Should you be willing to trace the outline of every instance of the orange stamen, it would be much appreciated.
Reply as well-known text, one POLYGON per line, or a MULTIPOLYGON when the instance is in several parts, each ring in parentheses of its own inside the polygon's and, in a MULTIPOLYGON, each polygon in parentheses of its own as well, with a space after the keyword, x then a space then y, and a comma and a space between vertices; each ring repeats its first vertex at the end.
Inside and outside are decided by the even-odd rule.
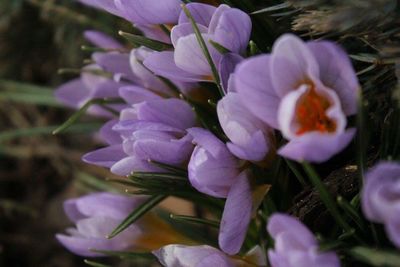
POLYGON ((328 117, 326 115, 326 110, 332 105, 322 96, 317 94, 314 88, 312 86, 307 93, 302 96, 296 109, 296 114, 297 120, 300 126, 296 133, 297 135, 301 135, 307 132, 314 131, 325 133, 330 132, 334 132, 336 128, 336 123, 328 117))

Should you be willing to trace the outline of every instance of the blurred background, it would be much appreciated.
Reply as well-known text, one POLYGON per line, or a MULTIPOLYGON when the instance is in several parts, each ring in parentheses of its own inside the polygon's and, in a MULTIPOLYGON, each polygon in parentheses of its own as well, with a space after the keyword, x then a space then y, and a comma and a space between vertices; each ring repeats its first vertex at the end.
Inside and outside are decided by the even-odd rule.
POLYGON ((82 259, 73 255, 60 246, 53 235, 71 224, 62 212, 62 200, 105 186, 96 177, 107 177, 109 173, 98 168, 94 168, 80 161, 82 154, 99 146, 89 134, 99 127, 101 120, 88 117, 81 120, 88 123, 75 125, 67 134, 56 136, 50 134, 55 127, 67 119, 73 112, 58 104, 53 97, 53 90, 64 81, 71 79, 73 75, 58 75, 57 71, 61 68, 79 69, 85 59, 90 57, 90 53, 81 51, 81 47, 86 42, 81 38, 84 29, 96 29, 115 35, 114 29, 127 27, 123 22, 109 15, 83 6, 75 1, 65 0, 0 0, 0 266, 18 267, 45 266, 87 266, 82 259))

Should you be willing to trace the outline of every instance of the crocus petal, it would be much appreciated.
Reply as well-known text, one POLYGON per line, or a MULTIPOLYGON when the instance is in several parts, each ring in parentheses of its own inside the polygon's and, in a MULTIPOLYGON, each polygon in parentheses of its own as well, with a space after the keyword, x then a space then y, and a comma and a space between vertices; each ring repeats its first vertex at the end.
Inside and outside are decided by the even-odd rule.
POLYGON ((79 108, 82 104, 88 100, 91 92, 90 91, 85 85, 81 79, 74 79, 64 84, 57 88, 55 92, 55 96, 58 101, 68 106, 75 108, 79 108))
POLYGON ((181 2, 180 0, 165 0, 161 1, 157 0, 115 0, 115 4, 118 9, 124 16, 128 20, 134 23, 141 24, 173 24, 178 22, 178 18, 181 10, 180 6, 181 2))
POLYGON ((291 34, 285 34, 277 40, 274 44, 270 63, 272 83, 277 94, 281 97, 285 96, 289 92, 296 89, 302 83, 306 83, 308 79, 319 78, 319 70, 317 62, 310 50, 302 40, 291 34))
MULTIPOLYGON (((190 12, 196 23, 208 27, 212 18, 213 15, 217 9, 217 8, 211 5, 204 4, 200 3, 190 3, 186 5, 187 8, 190 12)), ((190 22, 185 13, 182 11, 180 15, 178 24, 186 23, 190 22)))
POLYGON ((252 198, 250 182, 246 172, 244 170, 238 177, 236 181, 232 186, 229 192, 224 209, 221 221, 219 236, 219 245, 224 252, 232 255, 238 253, 244 241, 251 218, 252 206, 252 198))
POLYGON ((280 213, 275 213, 269 218, 267 229, 270 235, 275 239, 281 234, 286 232, 296 237, 296 240, 300 240, 304 247, 308 247, 315 246, 317 243, 315 238, 307 227, 306 227, 298 220, 288 215, 280 213))
POLYGON ((101 32, 92 30, 88 30, 84 32, 84 36, 86 40, 99 47, 105 49, 121 49, 124 47, 119 42, 110 36, 107 35, 101 32))
MULTIPOLYGON (((204 77, 208 77, 212 75, 211 68, 200 46, 195 34, 191 34, 184 37, 179 38, 176 45, 174 55, 175 64, 180 68, 190 73, 204 77)), ((212 59, 215 65, 218 66, 220 61, 221 55, 211 44, 209 41, 213 36, 206 34, 201 34, 204 40, 210 53, 212 59)))
POLYGON ((394 245, 398 248, 400 248, 400 220, 398 217, 397 219, 390 221, 386 226, 385 224, 385 229, 388 237, 394 245))
POLYGON ((86 257, 104 257, 105 255, 103 254, 90 251, 90 248, 100 250, 105 250, 109 249, 109 248, 108 244, 104 243, 103 240, 95 239, 90 239, 82 237, 69 236, 62 234, 57 234, 56 237, 59 242, 66 248, 71 252, 77 255, 83 256, 86 257))
POLYGON ((196 122, 196 116, 191 107, 188 103, 184 101, 179 99, 175 99, 171 98, 171 99, 154 100, 154 101, 145 102, 136 105, 138 110, 138 118, 145 121, 158 122, 174 127, 181 129, 186 129, 195 126, 196 122))
POLYGON ((227 145, 228 148, 232 154, 241 159, 257 162, 263 160, 267 154, 270 148, 270 144, 268 143, 266 135, 261 131, 257 131, 251 135, 246 144, 242 146, 234 143, 228 142, 227 145))
POLYGON ((137 78, 133 75, 130 65, 129 54, 125 54, 114 52, 110 52, 108 53, 94 53, 93 56, 94 61, 99 65, 106 71, 110 72, 114 74, 120 74, 124 77, 134 82, 137 78))
POLYGON ((159 100, 163 98, 162 97, 148 90, 138 86, 130 85, 132 86, 126 86, 119 88, 119 96, 123 98, 127 103, 132 104, 136 104, 145 101, 159 100))
POLYGON ((119 96, 118 93, 118 91, 121 86, 121 84, 116 82, 112 80, 108 80, 97 86, 97 87, 93 92, 92 94, 92 98, 115 98, 119 96))
POLYGON ((343 110, 347 116, 354 115, 357 111, 357 100, 360 87, 353 67, 346 53, 337 45, 331 42, 321 41, 323 42, 309 42, 307 45, 315 57, 319 66, 320 72, 320 79, 324 85, 336 91, 340 99, 343 110))
POLYGON ((223 56, 219 65, 219 74, 223 88, 224 88, 225 92, 227 92, 229 87, 228 88, 229 79, 232 73, 234 72, 236 65, 240 63, 243 59, 240 55, 233 53, 228 53, 224 55, 223 56))
POLYGON ((120 145, 115 145, 96 150, 92 152, 85 154, 82 158, 83 161, 87 163, 92 164, 99 166, 106 167, 110 167, 123 158, 127 156, 126 155, 123 150, 122 145, 118 144, 120 145))
POLYGON ((202 246, 194 246, 172 245, 168 245, 158 250, 153 252, 163 266, 168 267, 207 267, 211 266, 226 267, 232 267, 234 266, 228 257, 220 251, 212 247, 204 245, 202 246))
POLYGON ((86 5, 94 7, 100 9, 104 10, 112 14, 119 16, 121 16, 121 14, 119 10, 116 7, 114 3, 114 1, 106 0, 77 0, 80 2, 86 5))
POLYGON ((123 176, 127 176, 131 174, 133 172, 153 172, 162 171, 162 170, 150 164, 146 161, 141 159, 135 155, 129 157, 127 157, 117 162, 111 167, 110 171, 115 174, 118 175, 123 176))
POLYGON ((210 22, 208 26, 209 30, 209 33, 213 34, 215 31, 215 30, 217 27, 221 17, 224 13, 226 11, 231 10, 231 9, 228 5, 224 4, 222 4, 218 6, 213 14, 210 22))
POLYGON ((219 19, 218 23, 213 30, 210 25, 209 33, 213 35, 212 39, 226 48, 235 53, 244 53, 247 46, 249 42, 252 26, 251 19, 247 14, 240 10, 235 8, 232 8, 222 13, 219 19))
POLYGON ((280 99, 276 94, 270 80, 270 55, 260 55, 262 56, 257 56, 244 61, 237 66, 234 77, 236 89, 241 96, 243 102, 248 109, 256 116, 274 128, 279 128, 277 117, 277 113, 280 101, 280 99))
POLYGON ((145 66, 156 74, 170 79, 175 80, 187 82, 195 82, 205 80, 207 80, 207 78, 191 73, 180 68, 175 64, 174 57, 174 52, 170 51, 165 51, 161 52, 157 52, 153 53, 147 57, 143 63, 145 66))
POLYGON ((297 138, 292 140, 286 145, 279 149, 278 154, 282 156, 299 162, 306 161, 318 163, 326 161, 336 154, 342 150, 350 143, 354 136, 356 131, 352 128, 347 130, 340 134, 322 134, 317 132, 313 132, 305 134, 297 138))
MULTIPOLYGON (((194 33, 194 30, 192 24, 188 22, 189 23, 185 23, 179 24, 173 27, 171 31, 171 41, 174 47, 178 46, 177 45, 177 42, 179 38, 189 35, 194 33)), ((204 26, 200 24, 198 25, 197 25, 201 33, 207 33, 208 31, 207 27, 204 26)))
POLYGON ((114 126, 118 121, 119 120, 111 120, 102 126, 99 132, 100 136, 106 143, 110 145, 114 145, 121 144, 122 142, 121 136, 117 132, 112 129, 114 126))

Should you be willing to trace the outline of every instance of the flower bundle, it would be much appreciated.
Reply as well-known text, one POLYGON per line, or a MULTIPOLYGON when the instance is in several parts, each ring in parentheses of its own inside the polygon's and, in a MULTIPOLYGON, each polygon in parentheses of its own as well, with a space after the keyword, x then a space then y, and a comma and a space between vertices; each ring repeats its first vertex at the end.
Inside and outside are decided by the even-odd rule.
MULTIPOLYGON (((370 161, 362 157, 364 127, 361 86, 353 65, 345 49, 336 42, 309 38, 308 42, 293 34, 287 33, 273 38, 269 44, 259 44, 260 30, 266 22, 257 17, 252 19, 242 2, 223 4, 218 1, 184 2, 177 0, 79 0, 85 4, 105 11, 131 22, 134 33, 119 32, 128 41, 126 45, 99 31, 86 31, 85 38, 96 47, 89 64, 82 68, 80 77, 57 88, 56 97, 63 103, 79 111, 56 132, 64 130, 85 112, 108 119, 98 134, 104 146, 83 156, 84 162, 107 168, 121 179, 114 180, 132 194, 97 193, 66 201, 64 205, 66 214, 77 226, 56 237, 72 253, 88 257, 109 256, 154 258, 165 267, 225 266, 320 267, 355 266, 362 263, 390 266, 400 257, 394 247, 400 248, 400 165, 395 162, 381 162, 370 171, 363 173, 370 161), (173 216, 163 219, 154 207, 170 195, 193 202, 198 211, 197 216, 173 216), (314 214, 313 220, 320 220, 324 226, 308 222, 306 227, 304 213, 291 206, 306 189, 316 195, 321 214, 314 214), (319 177, 340 168, 350 175, 353 190, 336 191, 319 177), (173 225, 178 221, 186 225, 191 232, 199 231, 208 236, 205 240, 196 239, 173 225), (392 252, 375 251, 379 248, 391 248, 392 252), (359 160, 353 150, 361 148, 359 160)), ((333 175, 333 186, 339 187, 345 173, 333 175)), ((300 200, 307 206, 307 198, 300 200)))

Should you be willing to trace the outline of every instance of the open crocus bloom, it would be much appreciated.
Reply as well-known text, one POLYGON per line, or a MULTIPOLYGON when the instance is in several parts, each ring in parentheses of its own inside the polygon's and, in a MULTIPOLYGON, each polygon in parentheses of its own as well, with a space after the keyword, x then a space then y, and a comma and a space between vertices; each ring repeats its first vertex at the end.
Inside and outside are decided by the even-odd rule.
MULTIPOLYGON (((211 68, 198 42, 192 26, 185 14, 182 12, 179 19, 179 23, 171 30, 171 40, 175 50, 154 53, 144 61, 145 66, 158 75, 171 79, 189 82, 198 81, 210 81, 212 76, 211 68)), ((251 29, 251 21, 248 15, 239 9, 231 8, 226 5, 221 5, 217 8, 209 5, 197 3, 187 4, 188 11, 189 9, 199 29, 211 55, 214 64, 218 67, 222 54, 211 45, 210 40, 214 41, 224 46, 232 52, 238 54, 243 53, 247 46, 250 37, 251 29)))
POLYGON ((361 202, 363 211, 367 218, 372 221, 378 223, 383 223, 387 234, 390 240, 400 249, 400 164, 392 162, 381 162, 369 171, 366 175, 365 183, 363 188, 361 202))
POLYGON ((330 42, 313 42, 305 43, 293 35, 288 34, 279 38, 274 45, 271 55, 262 55, 244 61, 237 68, 234 77, 237 90, 241 96, 246 107, 262 120, 280 131, 289 142, 278 151, 280 155, 298 161, 324 162, 347 146, 354 136, 355 130, 351 129, 346 130, 347 121, 345 116, 354 115, 357 110, 357 97, 359 86, 355 73, 347 56, 338 46, 330 42))
POLYGON ((340 267, 340 260, 334 252, 319 252, 318 244, 316 239, 310 231, 299 221, 295 218, 281 213, 274 213, 269 219, 267 229, 269 233, 275 242, 275 249, 268 251, 268 257, 272 267, 340 267))

